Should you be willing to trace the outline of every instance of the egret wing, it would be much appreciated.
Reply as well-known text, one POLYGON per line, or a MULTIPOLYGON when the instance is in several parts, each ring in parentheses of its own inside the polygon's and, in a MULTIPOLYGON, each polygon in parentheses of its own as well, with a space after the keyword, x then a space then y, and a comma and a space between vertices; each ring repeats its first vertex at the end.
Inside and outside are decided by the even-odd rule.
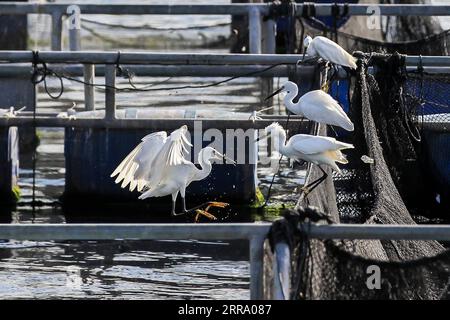
POLYGON ((314 38, 314 39, 311 45, 313 45, 315 50, 322 58, 334 63, 356 69, 356 58, 355 58, 347 52, 340 46, 326 37, 318 36, 314 38))
POLYGON ((302 102, 305 106, 302 110, 304 116, 314 121, 322 123, 339 126, 349 131, 354 131, 354 126, 348 116, 338 102, 327 93, 321 90, 315 90, 307 93, 301 98, 302 102))
POLYGON ((322 153, 328 151, 332 151, 342 149, 353 148, 353 145, 341 142, 331 137, 317 136, 302 134, 297 134, 292 137, 289 141, 289 145, 293 148, 299 152, 303 154, 313 154, 322 153))
POLYGON ((192 146, 186 137, 187 127, 185 126, 172 132, 155 158, 152 163, 152 168, 153 170, 147 178, 147 184, 146 186, 149 190, 159 184, 164 178, 170 168, 182 164, 186 161, 184 157, 186 151, 188 153, 188 147, 192 146))
POLYGON ((138 186, 138 191, 142 190, 146 182, 148 173, 152 171, 152 164, 155 158, 161 150, 167 139, 167 133, 163 131, 150 134, 141 139, 141 143, 132 151, 127 156, 119 165, 111 175, 111 177, 118 175, 114 183, 119 183, 122 181, 121 187, 124 188, 130 183, 130 191, 132 191, 138 186))

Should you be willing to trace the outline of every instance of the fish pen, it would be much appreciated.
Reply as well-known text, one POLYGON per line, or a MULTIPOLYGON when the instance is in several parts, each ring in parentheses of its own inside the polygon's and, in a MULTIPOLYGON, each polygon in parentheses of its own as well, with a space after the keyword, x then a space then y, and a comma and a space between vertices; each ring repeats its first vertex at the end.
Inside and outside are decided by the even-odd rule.
MULTIPOLYGON (((32 151, 26 183, 31 190, 32 224, 23 223, 15 212, 9 221, 0 220, 0 240, 13 247, 20 241, 73 241, 88 253, 90 244, 105 241, 105 251, 114 251, 96 271, 114 279, 119 278, 111 266, 127 251, 135 253, 128 241, 158 240, 162 246, 170 246, 172 241, 223 245, 217 255, 239 250, 249 267, 235 271, 241 288, 248 284, 251 300, 450 299, 450 227, 446 223, 450 209, 450 114, 449 110, 450 66, 448 30, 417 40, 387 42, 365 39, 338 29, 349 17, 374 17, 372 5, 280 2, 259 4, 181 5, 117 4, 81 4, 74 7, 63 4, 0 3, 0 13, 20 16, 40 13, 51 17, 49 50, 0 50, 0 204, 19 200, 19 153, 32 151), (114 51, 86 51, 81 32, 91 25, 125 30, 152 29, 152 25, 128 26, 86 18, 90 15, 147 15, 219 15, 245 18, 247 31, 235 48, 242 53, 114 51), (58 201, 40 203, 36 181, 37 143, 36 128, 63 129, 62 138, 64 161, 58 173, 64 177, 54 191, 58 201), (185 108, 172 107, 170 99, 184 90, 200 96, 209 88, 231 86, 234 80, 248 81, 235 84, 246 108, 237 109, 225 98, 220 108, 193 103, 183 93, 178 103, 185 108), (170 193, 156 190, 167 182, 162 178, 152 185, 155 176, 183 177, 184 171, 166 171, 168 167, 187 165, 202 172, 207 149, 215 163, 205 176, 170 193), (306 96, 314 92, 339 111, 332 124, 306 96), (36 212, 56 205, 65 207, 65 220, 43 224, 36 212), (275 197, 271 194, 274 183, 285 184, 281 167, 286 167, 292 182, 275 197), (330 39, 346 53, 341 56, 329 55, 323 49, 330 39), (273 170, 261 182, 261 161, 273 170), (183 77, 202 79, 198 83, 170 82, 183 77), (322 142, 334 145, 322 153, 314 152, 322 142), (146 161, 152 175, 137 174, 146 161), (294 140, 310 139, 304 150, 294 140), (217 217, 207 211, 214 206, 221 208, 217 217), (68 41, 64 38, 64 20, 68 19, 68 41), (176 210, 180 192, 184 211, 176 210), (104 212, 108 214, 89 218, 91 212, 104 212), (76 99, 72 86, 82 87, 76 99), (237 248, 221 241, 238 241, 237 248), (42 103, 38 96, 46 95, 48 100, 42 103), (253 90, 243 88, 251 81, 253 90), (284 99, 275 95, 286 92, 284 99), (263 216, 270 211, 276 216, 263 216)), ((410 5, 377 5, 375 16, 396 17, 401 25, 416 15, 420 21, 437 16, 450 16, 450 5, 410 5)), ((222 284, 208 284, 208 289, 220 291, 222 284)), ((215 271, 214 266, 208 266, 207 281, 215 271)), ((65 257, 73 244, 64 242, 65 257)), ((158 282, 154 275, 145 274, 149 282, 158 282)), ((189 288, 178 281, 175 286, 189 288)), ((162 291, 165 298, 173 294, 162 291)))
MULTIPOLYGON (((291 281, 286 280, 285 287, 290 286, 283 298, 298 299, 448 299, 449 289, 448 279, 449 265, 448 249, 437 241, 404 241, 400 240, 368 241, 346 239, 341 241, 321 241, 310 238, 309 226, 297 227, 299 222, 332 224, 347 223, 356 223, 362 226, 381 225, 415 225, 418 216, 447 215, 449 211, 446 178, 446 165, 436 166, 437 162, 449 164, 449 153, 443 149, 430 151, 427 136, 447 136, 449 127, 448 100, 447 93, 436 89, 437 80, 440 86, 448 86, 448 73, 432 74, 416 70, 410 74, 406 72, 404 56, 399 55, 361 55, 355 81, 355 87, 351 101, 349 114, 355 125, 354 135, 351 139, 355 146, 349 153, 349 164, 341 175, 329 173, 327 180, 314 195, 301 195, 295 211, 287 212, 285 218, 274 224, 271 237, 272 250, 282 245, 292 256, 284 254, 285 265, 292 262, 291 281), (374 290, 365 283, 370 266, 375 266, 383 271, 382 283, 374 290), (373 74, 367 71, 369 67, 376 67, 377 72, 373 74)), ((317 168, 310 167, 306 181, 322 175, 317 168)), ((438 138, 431 143, 436 147, 445 141, 438 138)), ((326 135, 326 127, 319 127, 317 133, 326 135)), ((268 251, 267 260, 277 259, 268 251)), ((267 296, 273 298, 273 292, 267 291, 267 296)), ((268 274, 277 277, 275 271, 268 274)))

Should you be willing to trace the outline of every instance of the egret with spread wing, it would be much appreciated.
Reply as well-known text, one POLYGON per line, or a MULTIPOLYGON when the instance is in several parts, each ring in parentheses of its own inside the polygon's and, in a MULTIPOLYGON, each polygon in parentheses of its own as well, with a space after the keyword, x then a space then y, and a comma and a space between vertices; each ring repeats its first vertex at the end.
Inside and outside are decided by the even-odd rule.
POLYGON ((293 100, 298 94, 298 85, 288 80, 282 87, 270 95, 267 99, 282 92, 286 92, 286 96, 284 98, 284 103, 287 109, 294 114, 303 116, 310 120, 320 123, 331 125, 338 126, 348 131, 354 131, 354 125, 337 101, 327 93, 321 90, 313 90, 301 96, 298 102, 294 103, 293 100))
POLYGON ((341 142, 331 137, 317 136, 302 134, 297 134, 293 136, 287 141, 285 130, 277 123, 273 123, 265 128, 265 132, 267 136, 271 136, 275 141, 274 149, 283 155, 289 158, 297 161, 301 160, 316 164, 323 173, 321 177, 305 186, 301 189, 307 194, 317 187, 320 183, 326 179, 328 175, 320 165, 325 165, 329 166, 336 171, 341 173, 340 169, 336 164, 336 162, 344 164, 348 162, 344 154, 340 151, 344 149, 355 148, 352 144, 341 142))
POLYGON ((351 68, 352 69, 356 69, 357 65, 355 64, 357 59, 344 50, 341 46, 331 40, 327 38, 322 36, 318 36, 314 37, 314 39, 307 35, 304 40, 304 45, 306 48, 306 54, 310 57, 320 57, 335 64, 351 68))
MULTIPOLYGON (((172 132, 169 136, 163 131, 150 134, 143 138, 141 143, 123 160, 111 175, 111 177, 118 175, 115 181, 117 184, 121 182, 121 187, 126 188, 129 184, 129 190, 142 192, 138 199, 145 199, 151 197, 160 197, 168 195, 172 195, 172 215, 177 215, 175 210, 177 197, 180 192, 183 204, 183 213, 189 212, 195 210, 199 213, 211 218, 216 218, 204 210, 199 210, 200 206, 190 210, 186 210, 185 197, 185 191, 191 182, 204 179, 210 174, 212 167, 211 161, 215 159, 226 159, 234 163, 232 160, 227 158, 216 150, 210 147, 203 148, 199 153, 199 163, 202 169, 199 169, 191 162, 185 159, 184 156, 188 151, 188 147, 192 146, 189 142, 186 136, 187 130, 187 126, 184 126, 172 132)), ((228 204, 216 202, 207 202, 208 207, 213 206, 223 207, 228 204)))

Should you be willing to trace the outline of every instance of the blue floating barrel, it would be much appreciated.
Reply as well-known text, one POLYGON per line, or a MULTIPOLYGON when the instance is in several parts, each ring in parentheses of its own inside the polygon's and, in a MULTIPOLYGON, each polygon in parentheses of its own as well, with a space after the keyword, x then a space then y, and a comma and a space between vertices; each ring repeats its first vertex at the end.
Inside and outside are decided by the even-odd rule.
POLYGON ((16 127, 9 128, 0 128, 0 202, 5 203, 13 203, 18 200, 19 192, 18 186, 19 158, 19 154, 18 131, 16 127))
MULTIPOLYGON (((332 29, 335 25, 338 29, 339 28, 347 22, 350 17, 349 15, 343 15, 342 9, 341 8, 340 16, 324 16, 316 17, 315 19, 319 20, 321 22, 326 26, 332 29)), ((337 4, 341 5, 346 4, 352 4, 357 3, 360 1, 358 0, 343 1, 327 0, 317 0, 313 2, 319 4, 323 3, 328 4, 328 3, 333 4, 337 4)))
POLYGON ((430 190, 435 195, 436 205, 441 208, 443 212, 448 212, 450 208, 450 154, 449 150, 450 142, 450 133, 446 132, 433 131, 429 130, 424 130, 422 134, 423 144, 424 148, 423 152, 425 159, 427 178, 431 183, 430 190))
MULTIPOLYGON (((72 203, 77 201, 114 202, 157 203, 161 202, 170 203, 170 197, 148 199, 144 201, 138 200, 139 193, 120 188, 110 176, 119 163, 141 142, 142 137, 150 133, 162 130, 82 128, 66 128, 65 135, 66 183, 63 200, 72 203)), ((210 131, 201 129, 197 130, 191 142, 194 146, 191 150, 191 160, 197 159, 199 150, 213 142, 212 146, 231 157, 234 151, 235 158, 244 156, 235 150, 236 140, 242 139, 241 144, 245 145, 245 163, 241 163, 235 166, 231 164, 214 164, 211 174, 204 180, 192 183, 187 190, 187 200, 194 203, 201 203, 205 201, 216 200, 234 203, 249 203, 254 199, 256 192, 256 168, 257 144, 253 142, 256 134, 255 130, 248 131, 245 138, 240 133, 238 138, 233 137, 234 128, 228 128, 228 139, 226 129, 210 131), (222 141, 215 138, 219 135, 223 137, 222 141)), ((207 122, 215 120, 202 120, 201 122, 205 128, 215 127, 207 122)), ((123 113, 119 110, 117 114, 118 118, 124 117, 123 113)), ((91 114, 96 114, 100 111, 95 111, 91 114)), ((193 132, 191 127, 189 132, 193 132)))

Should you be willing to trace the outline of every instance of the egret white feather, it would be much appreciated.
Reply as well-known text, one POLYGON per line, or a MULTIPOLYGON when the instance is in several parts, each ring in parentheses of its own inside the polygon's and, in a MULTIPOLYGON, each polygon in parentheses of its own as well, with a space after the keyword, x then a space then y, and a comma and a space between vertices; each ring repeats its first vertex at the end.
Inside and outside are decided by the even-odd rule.
POLYGON ((187 148, 192 146, 187 138, 187 127, 184 126, 174 131, 168 137, 166 132, 159 132, 151 134, 143 138, 141 143, 121 162, 111 175, 111 177, 118 176, 114 182, 119 183, 122 181, 121 187, 125 188, 129 183, 131 192, 137 188, 138 192, 143 192, 138 199, 145 199, 151 197, 160 197, 168 195, 172 195, 172 214, 175 214, 175 204, 179 192, 183 200, 183 211, 186 212, 185 197, 185 192, 187 187, 191 182, 204 179, 210 174, 212 167, 211 159, 221 159, 226 158, 213 148, 209 147, 203 148, 199 153, 199 161, 201 169, 197 168, 193 163, 185 159, 185 154, 190 150, 187 148))
POLYGON ((284 104, 288 110, 297 115, 301 115, 308 119, 319 123, 337 126, 349 131, 354 131, 354 125, 340 105, 338 101, 337 101, 327 93, 321 90, 312 90, 301 96, 295 104, 294 99, 298 94, 298 85, 288 80, 280 89, 274 92, 271 96, 282 92, 286 92, 284 99, 284 104))
POLYGON ((293 136, 287 141, 285 130, 277 123, 273 123, 265 128, 266 133, 272 137, 276 142, 274 147, 276 151, 291 159, 298 160, 302 160, 313 163, 317 165, 328 165, 338 172, 342 172, 341 171, 335 162, 343 163, 347 163, 347 161, 341 150, 353 148, 355 147, 351 144, 345 143, 337 140, 331 137, 317 136, 302 134, 297 134, 293 136))
POLYGON ((335 64, 348 67, 354 69, 358 68, 356 64, 357 59, 344 50, 341 46, 329 39, 325 37, 321 36, 317 36, 312 39, 308 36, 304 41, 305 46, 307 47, 306 52, 308 56, 313 57, 319 56, 320 57, 335 64))

